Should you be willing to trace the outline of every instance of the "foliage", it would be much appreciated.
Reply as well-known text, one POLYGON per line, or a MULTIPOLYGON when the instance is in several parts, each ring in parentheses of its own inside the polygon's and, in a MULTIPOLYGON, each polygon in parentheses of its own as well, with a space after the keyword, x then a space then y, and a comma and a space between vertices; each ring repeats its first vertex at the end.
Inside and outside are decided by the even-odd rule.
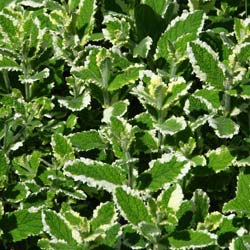
POLYGON ((250 22, 248 1, 237 1, 191 0, 185 1, 163 0, 8 0, 0 2, 0 225, 0 248, 4 250, 31 249, 51 250, 132 249, 207 249, 211 250, 228 249, 232 250, 250 249, 250 137, 250 22))

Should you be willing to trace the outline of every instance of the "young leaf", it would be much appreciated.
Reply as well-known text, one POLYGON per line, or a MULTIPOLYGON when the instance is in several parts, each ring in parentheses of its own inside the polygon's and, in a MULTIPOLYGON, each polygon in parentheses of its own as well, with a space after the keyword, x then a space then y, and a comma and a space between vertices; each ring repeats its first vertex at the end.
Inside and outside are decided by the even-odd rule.
POLYGON ((209 45, 204 42, 198 40, 194 42, 191 42, 188 46, 187 50, 191 64, 196 75, 201 81, 206 82, 211 85, 219 89, 224 89, 225 74, 225 70, 223 65, 222 64, 219 60, 218 56, 212 49, 209 45))
POLYGON ((106 40, 108 40, 114 45, 121 46, 126 44, 127 42, 128 44, 130 28, 130 24, 124 17, 111 15, 107 15, 105 16, 104 17, 103 24, 107 27, 103 29, 102 30, 102 31, 106 40))
POLYGON ((62 240, 66 242, 70 245, 75 245, 76 243, 72 235, 72 231, 71 229, 66 222, 65 218, 61 215, 52 210, 46 210, 42 212, 42 216, 43 230, 50 235, 52 239, 57 240, 62 240))
POLYGON ((161 124, 156 124, 155 126, 162 134, 167 135, 173 135, 185 129, 186 127, 186 122, 184 118, 185 117, 178 117, 172 116, 172 117, 168 119, 161 124))
POLYGON ((210 126, 215 129, 215 134, 220 138, 231 138, 239 132, 239 125, 235 123, 229 118, 224 117, 220 116, 221 117, 213 118, 208 121, 210 126))
POLYGON ((26 209, 21 209, 19 210, 14 212, 8 213, 6 215, 0 223, 0 226, 3 230, 5 235, 11 235, 13 242, 15 242, 20 241, 29 237, 32 236, 41 234, 42 232, 43 227, 41 221, 41 211, 39 211, 33 212, 26 209))
POLYGON ((67 138, 60 134, 54 134, 52 137, 52 139, 51 144, 54 155, 54 156, 57 160, 59 163, 63 163, 69 160, 73 160, 74 158, 74 152, 71 143, 67 138))
POLYGON ((152 219, 147 208, 144 203, 142 199, 136 193, 131 190, 127 188, 117 187, 114 194, 115 202, 120 212, 124 218, 134 225, 137 226, 139 223, 144 222, 152 223, 152 219))
POLYGON ((183 177, 188 172, 190 168, 190 164, 186 160, 182 158, 177 156, 177 157, 172 154, 164 154, 161 159, 153 160, 149 163, 150 168, 141 174, 139 178, 139 185, 140 189, 144 189, 147 188, 151 190, 152 191, 156 191, 171 183, 175 182, 179 179, 183 177))
POLYGON ((99 133, 95 130, 90 130, 88 131, 84 131, 76 133, 69 135, 69 138, 73 146, 74 147, 78 149, 76 150, 81 150, 86 151, 94 149, 105 149, 106 146, 99 133))
POLYGON ((238 177, 237 187, 236 192, 236 197, 228 202, 229 203, 225 203, 223 208, 223 212, 235 212, 240 215, 242 214, 246 214, 250 219, 250 202, 249 198, 250 192, 249 186, 250 180, 250 174, 241 172, 238 177))
POLYGON ((81 181, 88 184, 89 186, 96 187, 101 187, 107 190, 112 192, 117 185, 121 185, 125 182, 126 178, 123 174, 122 170, 101 162, 93 161, 89 159, 82 158, 79 160, 71 161, 67 163, 64 167, 64 174, 72 178, 76 181, 81 181))
POLYGON ((168 237, 168 241, 169 241, 171 247, 175 249, 179 249, 183 248, 188 250, 189 249, 198 249, 209 246, 214 244, 216 239, 216 235, 210 234, 205 231, 200 231, 188 230, 186 231, 182 231, 174 233, 172 236, 168 237))
POLYGON ((224 170, 229 166, 233 164, 236 158, 232 156, 228 148, 224 146, 221 146, 215 150, 211 150, 207 153, 208 159, 209 157, 208 163, 208 167, 212 168, 216 173, 217 173, 224 170))

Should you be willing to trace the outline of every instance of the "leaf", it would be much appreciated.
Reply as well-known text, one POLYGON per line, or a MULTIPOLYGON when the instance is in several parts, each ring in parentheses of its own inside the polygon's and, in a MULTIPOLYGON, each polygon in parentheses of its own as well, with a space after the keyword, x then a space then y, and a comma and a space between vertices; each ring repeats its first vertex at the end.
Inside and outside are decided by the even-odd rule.
POLYGON ((60 134, 54 134, 52 137, 51 144, 54 155, 54 156, 57 160, 59 163, 63 163, 69 160, 73 160, 74 158, 74 152, 71 143, 68 138, 67 138, 60 134))
POLYGON ((215 134, 220 138, 231 138, 235 135, 239 133, 239 125, 234 122, 229 118, 224 117, 220 116, 221 117, 213 118, 208 121, 210 126, 215 129, 215 134))
POLYGON ((168 201, 168 208, 170 208, 174 211, 177 212, 179 209, 183 201, 184 196, 182 190, 181 186, 178 184, 176 184, 176 186, 172 193, 171 194, 168 201))
POLYGON ((147 57, 152 45, 153 41, 151 37, 148 36, 146 37, 140 41, 140 43, 136 45, 133 51, 133 57, 139 56, 140 57, 145 58, 147 57))
POLYGON ((103 117, 102 122, 109 123, 112 116, 117 117, 122 117, 127 111, 127 107, 128 109, 129 101, 127 100, 123 100, 125 101, 119 101, 106 108, 103 112, 103 117))
POLYGON ((39 165, 40 165, 41 152, 37 151, 35 151, 30 155, 23 155, 19 157, 15 158, 14 158, 12 163, 15 167, 15 169, 18 174, 21 178, 29 179, 31 180, 36 177, 39 165))
POLYGON ((246 214, 250 219, 250 201, 249 197, 250 195, 249 191, 250 191, 249 187, 250 181, 250 174, 248 173, 240 172, 240 173, 237 179, 238 179, 237 183, 236 196, 235 198, 224 204, 223 208, 223 212, 235 212, 240 215, 242 214, 246 214))
POLYGON ((249 62, 250 54, 250 43, 248 42, 249 43, 245 43, 238 45, 235 46, 233 53, 235 53, 236 59, 239 62, 243 65, 247 64, 249 62))
POLYGON ((225 68, 221 62, 219 60, 218 56, 212 49, 209 45, 204 42, 198 40, 194 42, 191 42, 188 46, 187 50, 189 57, 191 63, 195 74, 201 81, 206 82, 211 85, 219 89, 224 89, 225 73, 225 68))
POLYGON ((184 177, 183 176, 189 171, 190 165, 185 159, 186 158, 177 157, 172 154, 164 154, 161 158, 156 160, 152 160, 149 164, 150 168, 142 173, 139 178, 139 189, 143 189, 147 188, 152 191, 156 191, 162 188, 166 185, 168 185, 175 182, 179 179, 184 177))
MULTIPOLYGON (((48 249, 51 250, 69 250, 69 245, 67 242, 66 244, 64 240, 58 240, 54 242, 47 239, 42 239, 44 238, 40 239, 39 238, 38 245, 41 249, 48 250, 48 249)), ((74 245, 74 250, 80 250, 80 248, 78 248, 75 246, 74 245)))
POLYGON ((95 210, 94 210, 92 219, 90 220, 91 229, 93 232, 100 229, 107 230, 107 227, 111 226, 114 222, 115 221, 117 216, 115 210, 114 203, 112 202, 108 202, 100 204, 95 210))
MULTIPOLYGON (((180 16, 177 17, 173 20, 171 22, 168 26, 166 30, 162 35, 159 40, 157 44, 156 59, 162 57, 167 59, 169 53, 167 47, 168 43, 171 42, 174 44, 179 39, 183 37, 188 35, 188 39, 184 39, 182 43, 185 42, 184 47, 186 47, 188 42, 189 42, 196 39, 198 35, 201 31, 203 27, 204 23, 205 16, 202 11, 194 11, 196 12, 188 13, 184 13, 180 16)), ((177 45, 175 49, 178 49, 177 45)))
POLYGON ((146 222, 151 223, 152 219, 147 208, 144 203, 142 199, 136 193, 131 190, 127 188, 117 187, 114 194, 115 202, 119 210, 123 217, 131 223, 136 226, 141 222, 146 222))
POLYGON ((91 99, 90 95, 86 90, 84 93, 79 95, 80 96, 75 97, 71 96, 61 97, 58 98, 58 103, 59 101, 60 106, 66 107, 68 109, 72 111, 80 111, 89 106, 91 101, 91 99))
POLYGON ((76 26, 79 31, 85 35, 89 35, 91 34, 94 27, 94 21, 95 21, 94 17, 96 10, 97 6, 96 4, 96 0, 80 0, 79 7, 77 14, 77 19, 76 26))
POLYGON ((157 14, 163 17, 166 11, 168 6, 171 1, 167 0, 168 1, 164 0, 160 0, 156 2, 153 0, 143 0, 142 3, 147 5, 151 7, 157 14))
POLYGON ((24 201, 25 199, 28 195, 28 189, 26 185, 24 183, 20 182, 21 183, 13 184, 9 185, 5 193, 5 197, 9 202, 16 203, 24 201))
POLYGON ((103 24, 107 27, 103 29, 102 30, 103 34, 106 40, 109 40, 113 45, 120 46, 127 44, 129 40, 130 24, 123 16, 118 16, 116 17, 113 13, 112 15, 108 15, 104 16, 103 24))
POLYGON ((50 69, 46 68, 45 69, 37 73, 36 73, 33 75, 28 76, 22 75, 19 76, 19 80, 24 84, 27 83, 31 84, 37 81, 41 81, 44 80, 44 79, 49 77, 49 70, 50 69))
POLYGON ((72 231, 70 227, 67 224, 65 220, 62 215, 59 214, 52 210, 46 210, 42 212, 42 216, 43 230, 50 235, 52 239, 57 240, 62 240, 66 242, 70 245, 72 245, 76 244, 76 243, 72 236, 72 231))
POLYGON ((216 211, 207 215, 204 221, 204 223, 199 223, 197 229, 199 230, 203 230, 214 231, 219 228, 223 220, 223 216, 220 212, 216 211))
POLYGON ((134 64, 136 65, 132 65, 127 68, 121 73, 117 75, 116 76, 110 83, 108 89, 109 91, 113 91, 121 88, 126 85, 133 83, 139 78, 139 72, 145 67, 142 65, 134 64))
POLYGON ((88 131, 84 131, 72 134, 69 135, 69 138, 73 146, 80 150, 86 151, 94 149, 105 149, 106 147, 106 145, 97 130, 90 130, 88 131))
POLYGON ((168 119, 161 124, 156 124, 155 127, 164 135, 173 135, 185 129, 187 125, 185 120, 184 117, 178 117, 172 116, 172 117, 168 119))
POLYGON ((207 89, 208 88, 204 89, 198 90, 191 96, 194 98, 196 98, 207 106, 208 110, 211 110, 212 112, 216 112, 221 106, 219 94, 219 91, 218 91, 214 89, 207 89))
POLYGON ((96 187, 101 187, 111 192, 115 189, 116 185, 122 185, 126 179, 121 169, 105 164, 101 162, 95 161, 89 159, 81 158, 81 159, 73 161, 68 162, 64 167, 64 175, 71 177, 76 181, 81 181, 88 184, 89 186, 96 187))
POLYGON ((168 237, 168 240, 170 244, 170 246, 176 249, 184 248, 185 249, 199 249, 203 247, 206 247, 215 243, 216 235, 214 235, 210 234, 205 231, 204 231, 185 230, 187 231, 182 231, 174 233, 172 236, 168 237))
POLYGON ((12 59, 5 56, 0 55, 0 68, 1 70, 14 71, 22 71, 21 67, 12 59))
POLYGON ((41 218, 41 213, 40 211, 32 212, 26 209, 20 209, 20 210, 6 214, 3 219, 0 223, 0 227, 3 229, 4 233, 7 237, 11 237, 13 242, 21 241, 22 240, 32 236, 39 235, 42 233, 43 225, 42 227, 41 218))
POLYGON ((209 158, 208 163, 208 167, 211 168, 217 173, 224 170, 228 167, 233 164, 236 158, 237 157, 232 156, 229 150, 226 146, 222 146, 214 150, 212 150, 208 151, 207 156, 209 158))
POLYGON ((201 189, 197 189, 193 194, 192 200, 193 204, 193 220, 196 225, 199 222, 203 222, 206 216, 208 215, 210 202, 208 195, 202 190, 201 189))

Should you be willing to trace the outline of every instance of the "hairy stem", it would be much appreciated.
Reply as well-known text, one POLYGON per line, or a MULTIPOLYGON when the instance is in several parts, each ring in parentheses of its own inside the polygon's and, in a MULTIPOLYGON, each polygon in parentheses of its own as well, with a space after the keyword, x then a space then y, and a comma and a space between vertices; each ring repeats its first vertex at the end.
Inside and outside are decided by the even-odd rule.
POLYGON ((130 162, 129 162, 131 159, 130 153, 127 150, 125 153, 126 160, 126 164, 128 173, 128 186, 132 188, 133 188, 133 168, 130 162))
POLYGON ((3 70, 2 72, 4 81, 5 87, 8 93, 12 92, 11 91, 11 87, 10 80, 8 75, 8 71, 7 70, 3 70))

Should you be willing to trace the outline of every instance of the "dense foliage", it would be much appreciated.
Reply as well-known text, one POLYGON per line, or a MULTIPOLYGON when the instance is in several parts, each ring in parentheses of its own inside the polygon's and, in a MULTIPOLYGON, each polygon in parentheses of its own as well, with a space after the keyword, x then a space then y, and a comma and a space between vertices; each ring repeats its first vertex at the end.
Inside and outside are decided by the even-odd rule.
POLYGON ((162 250, 167 249, 250 250, 250 39, 249 1, 215 0, 191 0, 187 1, 167 0, 5 0, 0 2, 0 216, 0 250, 36 250, 147 249, 162 250))

